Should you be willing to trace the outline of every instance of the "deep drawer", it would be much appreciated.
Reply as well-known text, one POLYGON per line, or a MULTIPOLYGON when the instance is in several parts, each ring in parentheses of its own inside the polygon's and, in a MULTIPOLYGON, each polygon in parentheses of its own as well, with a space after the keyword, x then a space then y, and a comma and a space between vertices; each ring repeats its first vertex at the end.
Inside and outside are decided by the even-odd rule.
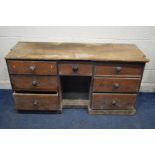
POLYGON ((90 64, 84 64, 72 63, 66 64, 68 63, 64 64, 63 63, 59 64, 59 74, 62 75, 79 75, 88 76, 92 75, 92 65, 90 64))
POLYGON ((100 93, 93 93, 92 103, 91 108, 95 110, 102 110, 100 109, 107 110, 122 110, 133 109, 136 101, 136 95, 134 94, 114 94, 106 93, 108 94, 100 93))
POLYGON ((140 79, 138 78, 110 78, 100 77, 96 77, 94 78, 93 91, 96 92, 127 92, 131 93, 130 92, 134 93, 138 92, 140 84, 140 79))
POLYGON ((117 63, 102 63, 104 64, 99 64, 95 66, 95 75, 98 76, 117 76, 124 77, 122 76, 131 77, 141 77, 142 75, 143 69, 143 65, 141 64, 133 64, 117 63))
POLYGON ((28 94, 14 93, 13 96, 14 96, 15 104, 15 108, 18 110, 35 110, 40 111, 38 110, 45 111, 51 111, 60 110, 60 107, 58 99, 58 94, 28 94))
POLYGON ((58 86, 57 77, 55 76, 34 76, 18 75, 12 75, 10 76, 11 80, 12 86, 14 90, 18 90, 35 91, 39 90, 42 91, 56 91, 58 90, 58 86))
POLYGON ((57 71, 56 62, 44 61, 20 61, 11 60, 7 61, 7 62, 10 75, 11 74, 25 74, 42 75, 56 75, 57 73, 57 71))

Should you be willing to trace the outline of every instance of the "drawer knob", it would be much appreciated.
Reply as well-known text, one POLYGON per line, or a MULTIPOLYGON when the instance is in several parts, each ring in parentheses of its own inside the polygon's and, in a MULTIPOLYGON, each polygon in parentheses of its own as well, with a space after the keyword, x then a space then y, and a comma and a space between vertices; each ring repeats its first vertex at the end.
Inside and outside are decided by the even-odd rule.
POLYGON ((119 83, 114 83, 113 87, 115 88, 119 88, 119 83))
POLYGON ((116 105, 117 101, 116 103, 116 100, 112 100, 111 104, 114 105, 116 105))
POLYGON ((72 72, 77 72, 78 70, 78 66, 77 65, 73 65, 72 70, 74 71, 72 72))
POLYGON ((31 71, 34 71, 36 67, 34 65, 29 67, 31 71))
POLYGON ((116 71, 119 72, 122 70, 122 67, 118 66, 117 68, 116 66, 116 71))
POLYGON ((32 81, 32 85, 35 86, 37 86, 37 81, 33 80, 35 81, 32 81))
POLYGON ((37 106, 36 105, 38 104, 37 100, 34 100, 33 105, 37 106))

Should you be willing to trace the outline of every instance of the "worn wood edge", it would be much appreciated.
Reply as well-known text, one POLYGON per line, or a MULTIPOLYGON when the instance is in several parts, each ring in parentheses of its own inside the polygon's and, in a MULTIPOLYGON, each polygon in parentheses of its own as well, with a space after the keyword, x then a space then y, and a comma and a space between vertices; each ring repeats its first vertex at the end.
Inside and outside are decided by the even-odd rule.
POLYGON ((148 63, 150 60, 146 58, 144 59, 146 60, 138 60, 140 61, 136 60, 127 60, 119 59, 121 60, 111 59, 81 59, 83 58, 77 59, 67 59, 63 58, 65 59, 61 59, 53 58, 54 59, 50 58, 36 58, 38 57, 34 58, 19 58, 6 56, 5 59, 8 60, 31 60, 36 61, 34 60, 40 61, 38 60, 42 61, 40 60, 44 61, 42 60, 47 61, 79 61, 77 60, 82 61, 89 61, 104 62, 127 62, 131 63, 129 62, 142 63, 148 63))
POLYGON ((53 97, 58 96, 58 93, 52 94, 48 94, 44 93, 40 94, 32 93, 20 93, 22 92, 18 93, 20 92, 16 93, 18 92, 13 92, 13 96, 24 96, 22 95, 27 96, 55 96, 53 97))
POLYGON ((91 115, 135 115, 136 113, 136 109, 126 110, 95 110, 88 108, 88 113, 91 115))
POLYGON ((63 99, 61 102, 62 107, 65 108, 87 108, 90 102, 89 100, 71 100, 63 99))
MULTIPOLYGON (((22 113, 26 112, 28 113, 28 112, 32 113, 30 112, 35 113, 48 113, 57 114, 61 114, 63 111, 62 107, 60 105, 60 108, 56 110, 37 110, 39 109, 35 110, 34 109, 30 110, 32 109, 26 110, 24 110, 16 107, 16 102, 14 98, 14 105, 15 103, 14 110, 16 113, 21 113, 24 112, 22 113)), ((13 97, 14 97, 14 96, 13 95, 13 97)))

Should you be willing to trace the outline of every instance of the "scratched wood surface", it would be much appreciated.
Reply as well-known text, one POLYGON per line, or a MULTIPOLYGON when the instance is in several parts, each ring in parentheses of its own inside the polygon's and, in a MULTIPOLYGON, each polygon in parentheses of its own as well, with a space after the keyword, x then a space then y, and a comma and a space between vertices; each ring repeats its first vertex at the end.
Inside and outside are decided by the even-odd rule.
POLYGON ((58 86, 57 77, 55 76, 37 76, 33 75, 35 76, 24 75, 20 76, 22 75, 12 75, 10 76, 12 83, 13 89, 15 90, 32 91, 52 91, 57 92, 58 88, 58 86))
POLYGON ((122 94, 116 93, 118 94, 112 93, 93 93, 92 102, 92 109, 97 110, 126 110, 133 109, 135 104, 136 99, 136 95, 134 94, 122 94))
POLYGON ((140 82, 140 78, 112 78, 106 77, 108 78, 104 77, 96 77, 94 78, 94 82, 93 91, 96 92, 116 92, 137 93, 139 89, 140 82))
POLYGON ((15 108, 18 110, 32 110, 36 111, 34 110, 41 111, 51 111, 60 110, 60 105, 58 101, 59 100, 58 98, 58 94, 29 94, 18 93, 14 93, 13 96, 14 96, 15 104, 15 108))
POLYGON ((14 48, 12 48, 8 55, 7 54, 6 59, 19 59, 46 60, 82 60, 103 61, 117 61, 136 62, 148 62, 148 60, 140 49, 137 48, 136 45, 132 44, 94 44, 74 43, 59 43, 39 42, 18 42, 14 48))

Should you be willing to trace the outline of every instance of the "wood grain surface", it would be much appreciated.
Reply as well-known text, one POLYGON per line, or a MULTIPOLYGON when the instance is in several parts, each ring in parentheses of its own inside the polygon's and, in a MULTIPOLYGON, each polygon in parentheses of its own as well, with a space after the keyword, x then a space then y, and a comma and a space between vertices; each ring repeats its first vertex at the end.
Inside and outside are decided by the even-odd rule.
POLYGON ((23 61, 9 60, 8 62, 7 60, 8 67, 10 74, 24 74, 41 75, 56 75, 57 73, 57 69, 56 62, 46 61, 23 61))
POLYGON ((141 77, 143 72, 143 68, 144 66, 143 64, 129 63, 100 63, 95 66, 95 76, 109 76, 126 77, 141 77))
POLYGON ((23 76, 19 75, 11 75, 11 79, 12 85, 14 90, 18 90, 33 91, 38 91, 36 90, 45 91, 58 91, 58 86, 57 77, 53 76, 31 76, 21 75, 23 76))
POLYGON ((117 61, 136 62, 147 62, 148 60, 142 52, 142 51, 137 48, 136 45, 130 44, 97 44, 67 43, 59 43, 39 42, 18 42, 16 45, 6 57, 6 59, 27 59, 32 60, 30 59, 41 60, 84 60, 105 61, 117 61))
POLYGON ((122 94, 106 93, 93 93, 92 104, 91 108, 96 110, 98 109, 102 110, 100 109, 109 110, 122 110, 133 109, 134 107, 134 106, 136 99, 136 95, 134 94, 122 94))
POLYGON ((30 110, 45 111, 43 110, 48 111, 52 111, 59 110, 60 108, 60 106, 58 98, 58 94, 29 94, 23 93, 25 94, 19 93, 15 93, 13 94, 15 102, 15 106, 16 110, 30 110))
POLYGON ((92 74, 92 65, 90 64, 86 64, 70 63, 65 63, 67 64, 63 63, 60 63, 59 66, 59 75, 74 75, 78 76, 80 75, 91 76, 92 74))
POLYGON ((138 78, 110 78, 100 77, 96 77, 94 78, 93 91, 96 92, 129 92, 134 93, 138 92, 140 83, 140 79, 138 78))

